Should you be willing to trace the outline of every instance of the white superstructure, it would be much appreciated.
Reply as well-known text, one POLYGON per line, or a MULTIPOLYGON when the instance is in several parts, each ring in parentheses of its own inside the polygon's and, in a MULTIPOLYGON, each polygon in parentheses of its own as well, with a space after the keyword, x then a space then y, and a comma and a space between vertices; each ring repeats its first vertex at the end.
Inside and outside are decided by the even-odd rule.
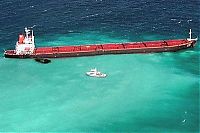
POLYGON ((20 34, 19 37, 18 41, 16 43, 16 48, 15 50, 17 55, 26 54, 24 55, 28 54, 32 54, 33 53, 35 48, 34 39, 33 30, 29 29, 26 27, 25 28, 25 36, 24 34, 20 34))

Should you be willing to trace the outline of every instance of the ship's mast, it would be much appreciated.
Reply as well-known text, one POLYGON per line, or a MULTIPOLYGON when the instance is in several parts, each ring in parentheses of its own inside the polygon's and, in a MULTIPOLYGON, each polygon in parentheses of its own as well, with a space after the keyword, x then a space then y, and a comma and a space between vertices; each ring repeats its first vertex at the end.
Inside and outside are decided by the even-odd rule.
POLYGON ((33 29, 32 31, 32 38, 33 36, 33 29))
POLYGON ((199 39, 197 38, 192 39, 192 30, 190 28, 189 34, 189 38, 186 39, 189 41, 197 41, 199 39))
POLYGON ((30 30, 26 27, 25 26, 25 30, 26 38, 28 38, 28 35, 30 30))
POLYGON ((192 38, 192 32, 191 28, 189 32, 190 37, 190 41, 192 38))

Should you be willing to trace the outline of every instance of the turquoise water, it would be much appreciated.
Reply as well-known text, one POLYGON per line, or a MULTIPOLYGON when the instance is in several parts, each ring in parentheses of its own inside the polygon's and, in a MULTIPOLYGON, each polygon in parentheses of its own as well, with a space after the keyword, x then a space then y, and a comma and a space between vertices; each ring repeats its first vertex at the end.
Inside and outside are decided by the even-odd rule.
MULTIPOLYGON (((1 131, 96 131, 128 132, 130 131, 139 132, 137 131, 147 132, 151 131, 156 132, 192 132, 198 130, 199 102, 199 45, 193 49, 172 53, 141 54, 119 55, 114 55, 90 57, 52 59, 52 63, 46 65, 38 63, 31 59, 19 60, 21 59, 7 59, 1 56, 0 63, 0 92, 1 90, 0 99, 0 115, 1 121, 0 123, 1 131), (96 66, 100 71, 107 73, 109 77, 102 79, 87 77, 85 73, 96 66)), ((102 43, 107 42, 130 41, 126 39, 116 38, 105 34, 90 32, 67 35, 47 35, 43 37, 38 37, 37 40, 38 45, 43 46, 44 44, 51 45, 61 44, 65 42, 72 45, 78 39, 77 44, 102 43), (50 38, 45 40, 44 38, 50 38)))

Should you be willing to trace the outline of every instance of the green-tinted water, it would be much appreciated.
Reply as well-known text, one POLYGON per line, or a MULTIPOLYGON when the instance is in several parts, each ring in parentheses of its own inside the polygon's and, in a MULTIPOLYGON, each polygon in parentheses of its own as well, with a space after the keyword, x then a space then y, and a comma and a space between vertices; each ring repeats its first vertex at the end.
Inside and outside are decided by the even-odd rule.
MULTIPOLYGON (((186 131, 198 131, 199 103, 199 51, 198 53, 199 45, 194 49, 172 53, 142 54, 122 55, 114 55, 90 57, 73 58, 53 59, 52 63, 43 65, 29 59, 22 60, 18 59, 6 59, 2 57, 0 60, 0 117, 0 131, 110 131, 114 132, 119 131, 144 131, 142 132, 153 131, 166 132, 173 131, 177 132, 186 131), (107 78, 102 79, 87 77, 84 73, 95 67, 109 75, 107 78)), ((67 35, 48 36, 37 38, 37 46, 50 46, 66 44, 86 44, 110 42, 129 41, 128 39, 117 38, 104 34, 93 32, 86 32, 67 35)))

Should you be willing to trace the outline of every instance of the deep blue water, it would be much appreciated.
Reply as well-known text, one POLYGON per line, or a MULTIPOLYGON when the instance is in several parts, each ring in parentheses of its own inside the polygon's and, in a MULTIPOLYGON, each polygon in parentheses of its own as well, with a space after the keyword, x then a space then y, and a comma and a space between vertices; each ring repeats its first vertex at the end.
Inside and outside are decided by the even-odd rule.
POLYGON ((35 0, 36 1, 28 0, 24 1, 6 0, 2 0, 0 4, 1 13, 0 11, 0 33, 1 49, 11 47, 17 37, 16 35, 21 32, 23 27, 36 25, 35 30, 37 36, 49 34, 66 34, 72 31, 77 32, 81 32, 84 30, 106 32, 114 36, 118 36, 132 40, 143 40, 140 35, 147 34, 157 34, 165 36, 167 38, 171 37, 175 38, 180 37, 186 37, 189 28, 192 28, 195 34, 199 35, 199 0, 194 0, 190 1, 186 0, 176 1, 172 0, 168 1, 164 0, 159 1, 153 0, 148 1, 144 0, 133 1, 129 0, 120 0, 116 1, 104 0, 78 0, 72 1, 66 0, 50 1, 45 0, 41 1, 35 0))
POLYGON ((109 56, 76 58, 72 59, 55 59, 52 64, 45 66, 36 63, 31 60, 21 60, 7 59, 3 58, 3 50, 13 48, 17 39, 18 34, 22 32, 25 26, 35 26, 34 28, 37 46, 71 45, 113 42, 140 41, 186 38, 191 27, 194 37, 200 36, 200 0, 162 0, 158 1, 154 0, 119 0, 115 1, 111 0, 41 0, 0 0, 0 51, 1 55, 0 62, 0 108, 0 131, 76 131, 137 132, 199 132, 199 51, 200 47, 198 42, 195 48, 175 53, 167 53, 140 55, 131 55, 109 56), (105 71, 110 75, 108 79, 103 80, 89 79, 82 74, 95 65, 105 71))

